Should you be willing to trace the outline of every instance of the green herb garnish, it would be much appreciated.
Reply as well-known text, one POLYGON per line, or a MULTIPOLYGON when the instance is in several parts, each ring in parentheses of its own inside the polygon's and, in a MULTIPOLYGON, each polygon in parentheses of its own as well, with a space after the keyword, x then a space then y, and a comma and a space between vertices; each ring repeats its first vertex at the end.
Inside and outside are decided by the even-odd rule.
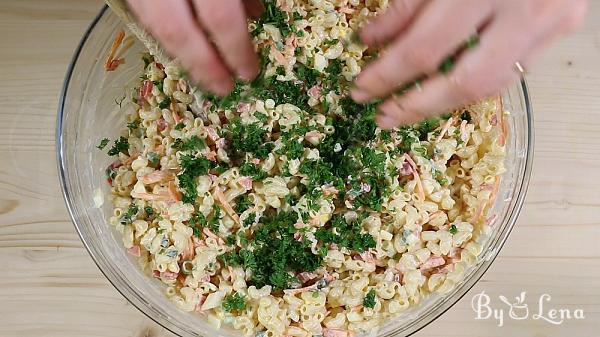
POLYGON ((363 301, 363 306, 367 308, 374 308, 374 307, 376 303, 375 297, 376 295, 374 289, 371 289, 364 298, 363 301))
POLYGON ((120 153, 125 153, 129 148, 129 146, 128 139, 122 136, 118 138, 120 139, 114 140, 114 144, 108 152, 108 155, 113 156, 117 155, 120 153))
POLYGON ((223 309, 227 312, 238 311, 244 310, 246 307, 246 303, 245 296, 241 294, 236 292, 235 294, 226 296, 223 301, 222 304, 223 309))
POLYGON ((103 138, 100 142, 98 146, 96 147, 101 150, 102 150, 108 145, 109 141, 109 139, 107 138, 103 138))

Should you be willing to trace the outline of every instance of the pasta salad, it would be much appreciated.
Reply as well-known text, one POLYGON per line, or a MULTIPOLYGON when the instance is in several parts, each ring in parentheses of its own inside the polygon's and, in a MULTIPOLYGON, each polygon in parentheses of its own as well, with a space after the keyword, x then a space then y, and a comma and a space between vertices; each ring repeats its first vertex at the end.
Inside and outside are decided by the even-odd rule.
POLYGON ((106 170, 113 207, 110 223, 121 233, 125 248, 150 275, 166 285, 166 294, 181 310, 199 313, 217 327, 227 323, 248 336, 302 336, 347 337, 373 330, 386 319, 398 315, 434 292, 448 292, 461 278, 483 249, 478 239, 487 226, 486 210, 492 205, 504 168, 506 130, 499 100, 492 98, 416 125, 390 130, 379 129, 374 122, 377 102, 359 105, 348 97, 350 82, 375 53, 351 38, 360 25, 386 7, 388 0, 265 0, 266 14, 248 25, 262 60, 262 73, 252 82, 237 82, 231 94, 223 98, 200 94, 186 81, 184 72, 175 63, 163 65, 145 54, 143 72, 119 138, 111 142, 103 138, 98 146, 116 159, 106 170))

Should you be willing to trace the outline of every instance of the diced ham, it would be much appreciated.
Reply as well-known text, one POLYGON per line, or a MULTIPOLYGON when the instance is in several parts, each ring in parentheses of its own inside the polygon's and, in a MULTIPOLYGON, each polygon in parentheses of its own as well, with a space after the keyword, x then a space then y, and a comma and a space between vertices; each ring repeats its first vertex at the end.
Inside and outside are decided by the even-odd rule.
POLYGON ((297 275, 298 280, 303 284, 311 280, 315 279, 318 275, 314 273, 308 272, 302 272, 297 275))
POLYGON ((251 190, 253 187, 253 181, 251 177, 245 176, 243 176, 238 179, 238 183, 243 187, 247 190, 245 191, 251 190))
POLYGON ((167 128, 168 125, 166 121, 162 117, 157 120, 156 121, 158 131, 162 132, 163 131, 167 128))
POLYGON ((140 257, 141 256, 141 252, 140 247, 139 245, 135 245, 128 249, 127 248, 127 252, 131 255, 133 256, 140 257))
POLYGON ((361 253, 354 256, 353 258, 354 260, 358 260, 366 262, 374 262, 375 260, 375 259, 372 253, 368 251, 365 251, 361 253))
POLYGON ((455 259, 460 259, 462 249, 460 248, 452 248, 447 256, 454 260, 455 259))
POLYGON ((329 187, 325 187, 323 190, 324 195, 327 196, 337 194, 339 192, 338 189, 332 186, 327 186, 329 187))
POLYGON ((284 0, 277 0, 276 3, 277 7, 279 7, 282 11, 289 12, 291 11, 290 4, 289 6, 288 1, 284 0))
POLYGON ((396 271, 394 274, 394 281, 400 283, 402 283, 403 277, 403 273, 399 271, 396 271))
POLYGON ((204 156, 211 161, 216 161, 216 152, 214 151, 210 151, 204 156))
POLYGON ((285 65, 287 64, 287 60, 285 56, 278 50, 275 48, 271 48, 271 53, 272 53, 274 58, 280 66, 281 65, 285 65))
POLYGON ((444 268, 439 269, 438 273, 446 274, 452 272, 454 269, 454 264, 449 264, 443 267, 444 268))
POLYGON ((323 328, 322 331, 322 336, 325 337, 349 337, 349 334, 347 330, 338 329, 328 328, 323 328))
POLYGON ((251 105, 250 103, 242 102, 240 104, 239 102, 236 108, 237 112, 241 114, 242 113, 247 113, 250 111, 251 105))
POLYGON ((207 132, 209 139, 213 141, 214 142, 220 138, 215 129, 211 127, 206 127, 207 132))
POLYGON ((321 89, 317 86, 316 85, 312 87, 308 90, 308 95, 313 98, 318 99, 321 97, 321 89))
POLYGON ((314 145, 316 145, 324 138, 324 134, 318 131, 314 131, 314 130, 306 133, 305 136, 306 141, 314 145))
POLYGON ((142 100, 147 100, 150 96, 152 92, 153 86, 153 82, 147 79, 148 80, 144 80, 143 84, 140 89, 139 92, 139 99, 142 100))
POLYGON ((219 138, 215 143, 217 149, 221 149, 225 148, 226 144, 226 140, 223 138, 219 138))
POLYGON ((399 172, 401 176, 406 176, 411 175, 413 174, 413 170, 412 167, 409 162, 405 161, 404 161, 401 168, 400 168, 399 172))
POLYGON ((201 308, 203 304, 206 299, 206 295, 202 294, 203 295, 199 295, 199 301, 196 305, 194 309, 195 312, 200 312, 202 311, 201 308))
POLYGON ((165 272, 160 273, 160 277, 165 280, 170 280, 168 281, 176 280, 179 274, 174 272, 165 271, 165 272))
POLYGON ((361 191, 367 193, 371 191, 371 185, 367 183, 361 182, 360 187, 361 185, 361 191))
POLYGON ((490 124, 494 126, 496 126, 498 123, 498 117, 495 113, 491 118, 490 120, 490 124))
POLYGON ((205 246, 206 246, 206 245, 203 240, 200 239, 196 237, 193 237, 193 241, 194 247, 205 246))
POLYGON ((443 257, 432 256, 428 260, 421 264, 420 269, 422 271, 434 268, 445 264, 445 261, 443 257))

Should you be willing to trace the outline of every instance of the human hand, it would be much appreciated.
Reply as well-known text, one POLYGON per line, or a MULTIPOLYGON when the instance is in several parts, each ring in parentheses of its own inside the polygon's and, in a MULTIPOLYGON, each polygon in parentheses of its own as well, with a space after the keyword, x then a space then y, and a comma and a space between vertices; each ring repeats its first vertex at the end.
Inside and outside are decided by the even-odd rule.
POLYGON ((400 96, 393 96, 380 105, 377 123, 385 129, 415 122, 446 110, 459 107, 496 93, 519 78, 521 74, 517 67, 517 63, 527 68, 552 41, 575 28, 584 20, 588 1, 581 0, 390 0, 390 8, 359 32, 360 39, 369 46, 388 45, 380 58, 364 69, 355 82, 356 87, 351 93, 354 100, 361 102, 389 95, 400 86, 425 74, 430 76, 423 83, 400 96), (439 74, 438 69, 443 60, 454 54, 467 38, 479 31, 480 41, 477 47, 461 52, 453 69, 448 74, 439 74))
POLYGON ((189 72, 190 78, 202 87, 220 95, 226 95, 233 87, 233 76, 247 80, 253 79, 259 72, 259 65, 247 28, 247 16, 259 16, 263 9, 262 3, 258 0, 196 0, 190 1, 176 0, 172 1, 156 0, 127 0, 129 5, 140 21, 161 43, 167 52, 180 60, 182 64, 189 72))

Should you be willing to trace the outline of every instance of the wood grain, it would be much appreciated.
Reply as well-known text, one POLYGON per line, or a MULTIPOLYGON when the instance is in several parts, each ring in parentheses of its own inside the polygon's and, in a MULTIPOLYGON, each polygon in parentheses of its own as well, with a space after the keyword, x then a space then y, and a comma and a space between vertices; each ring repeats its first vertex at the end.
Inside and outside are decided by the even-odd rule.
MULTIPOLYGON (((152 337, 173 336, 133 308, 106 280, 85 251, 68 217, 61 195, 56 170, 54 140, 56 108, 65 71, 80 37, 101 6, 101 1, 83 0, 42 1, 42 0, 3 1, 0 5, 0 73, 0 123, 4 130, 0 135, 0 319, 0 336, 36 337, 41 336, 117 336, 152 337)), ((565 336, 580 337, 597 336, 600 325, 600 182, 596 175, 600 168, 600 27, 600 1, 592 0, 589 17, 585 26, 558 44, 541 60, 528 77, 535 113, 536 148, 534 170, 525 207, 514 230, 499 257, 480 282, 454 307, 416 335, 420 337, 455 336, 565 336), (561 325, 553 325, 539 320, 505 321, 502 328, 494 320, 475 320, 470 298, 484 290, 499 308, 498 294, 512 298, 527 290, 527 303, 537 310, 537 299, 543 292, 552 295, 549 307, 585 310, 585 320, 565 322, 561 325)))

